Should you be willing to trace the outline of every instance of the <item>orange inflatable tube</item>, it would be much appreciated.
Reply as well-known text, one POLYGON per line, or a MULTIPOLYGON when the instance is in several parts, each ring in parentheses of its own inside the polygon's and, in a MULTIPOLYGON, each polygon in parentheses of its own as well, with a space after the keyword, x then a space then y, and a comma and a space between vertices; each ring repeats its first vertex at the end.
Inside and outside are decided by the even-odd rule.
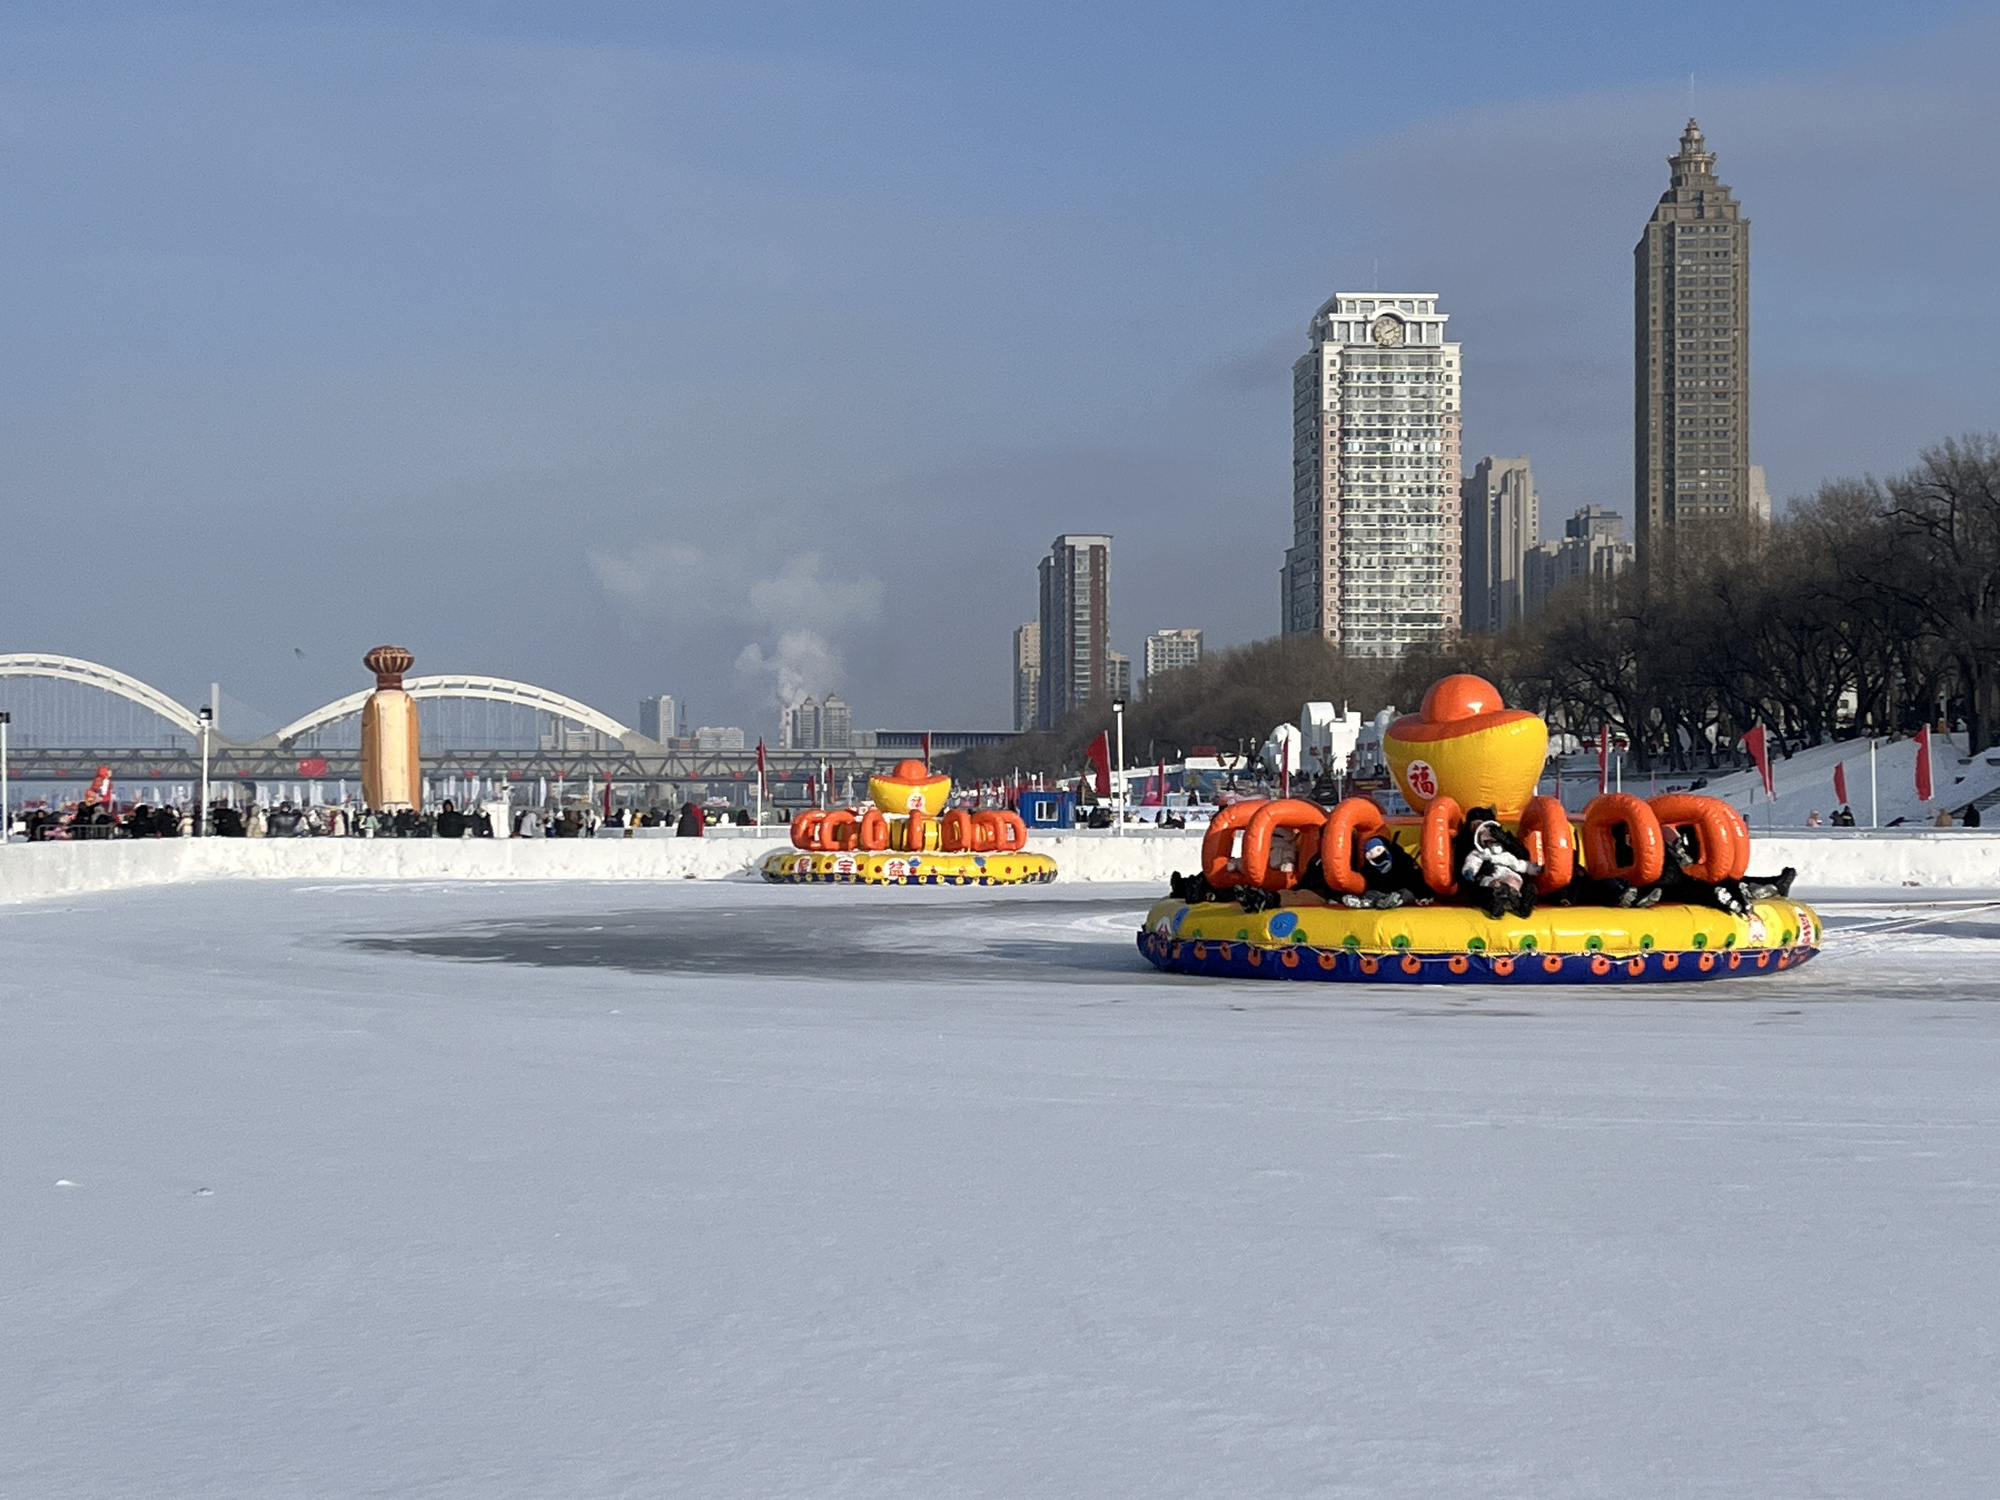
POLYGON ((973 814, 973 847, 975 852, 1011 852, 1024 847, 1026 840, 1025 822, 1014 812, 998 809, 985 809, 973 814))
POLYGON ((1209 886, 1220 891, 1244 884, 1240 871, 1230 868, 1236 832, 1245 828, 1254 816, 1266 803, 1261 800, 1245 800, 1220 809, 1216 814, 1203 838, 1202 872, 1209 886))
POLYGON ((863 810, 857 825, 857 844, 862 851, 877 852, 886 850, 889 845, 889 826, 886 816, 877 808, 871 806, 863 810))
POLYGON ((1420 833, 1419 864, 1427 885, 1439 896, 1454 896, 1459 890, 1451 843, 1464 822, 1463 813, 1452 798, 1441 795, 1432 800, 1425 812, 1420 833))
POLYGON ((1317 851, 1326 814, 1314 804, 1296 799, 1283 799, 1262 803, 1246 825, 1241 861, 1244 883, 1267 890, 1295 889, 1304 870, 1317 851), (1291 870, 1271 867, 1273 836, 1281 829, 1294 829, 1298 838, 1297 854, 1291 870))
POLYGON ((1567 812, 1556 798, 1536 795, 1526 804, 1518 825, 1518 834, 1534 862, 1543 866, 1543 873, 1536 878, 1536 891, 1544 896, 1568 887, 1575 876, 1575 852, 1572 829, 1567 812))
POLYGON ((858 817, 852 810, 840 809, 829 813, 820 827, 821 847, 829 851, 852 850, 856 845, 858 826, 858 817))
POLYGON ((809 809, 796 815, 791 824, 791 838, 795 847, 808 851, 817 851, 823 848, 823 828, 829 814, 823 809, 809 809))
POLYGON ((945 852, 964 852, 971 848, 974 836, 974 825, 972 815, 962 808, 952 808, 945 811, 939 821, 941 850, 945 852))
POLYGON ((1360 895, 1366 890, 1365 877, 1355 866, 1355 845, 1362 839, 1379 831, 1384 825, 1384 816, 1376 803, 1368 797, 1350 797, 1338 804, 1327 817, 1319 838, 1319 855, 1327 887, 1338 894, 1360 895))
POLYGON ((1737 828, 1741 821, 1732 807, 1718 799, 1686 794, 1666 794, 1652 798, 1648 804, 1663 829, 1692 827, 1698 842, 1700 858, 1683 868, 1690 877, 1713 884, 1730 879, 1740 879, 1749 864, 1749 839, 1738 837, 1737 828))
POLYGON ((920 808, 912 808, 903 827, 903 848, 910 852, 922 852, 926 849, 929 820, 920 808))
POLYGON ((1589 873, 1598 880, 1621 878, 1635 885, 1648 885, 1659 880, 1664 868, 1664 842, 1660 822, 1650 806, 1631 794, 1611 793, 1599 795, 1586 807, 1584 825, 1584 856, 1589 873), (1623 826, 1632 855, 1629 862, 1620 862, 1615 834, 1623 826))

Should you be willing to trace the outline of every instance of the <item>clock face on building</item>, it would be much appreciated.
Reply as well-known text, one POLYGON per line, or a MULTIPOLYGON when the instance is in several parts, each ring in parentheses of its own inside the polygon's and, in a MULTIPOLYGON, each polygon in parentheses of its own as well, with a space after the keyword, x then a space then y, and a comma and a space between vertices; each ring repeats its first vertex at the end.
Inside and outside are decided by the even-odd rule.
POLYGON ((1371 332, 1373 340, 1377 345, 1385 348, 1398 346, 1403 342, 1405 329, 1401 319, 1389 314, 1385 314, 1377 318, 1372 325, 1371 332))

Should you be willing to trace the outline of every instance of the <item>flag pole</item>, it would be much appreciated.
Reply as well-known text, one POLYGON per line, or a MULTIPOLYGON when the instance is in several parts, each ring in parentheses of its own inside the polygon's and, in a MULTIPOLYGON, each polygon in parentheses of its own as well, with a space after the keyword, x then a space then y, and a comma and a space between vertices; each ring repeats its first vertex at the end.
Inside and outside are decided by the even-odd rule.
POLYGON ((1875 739, 1871 734, 1869 749, 1870 796, 1871 812, 1871 828, 1879 828, 1879 816, 1877 791, 1876 744, 1875 739))

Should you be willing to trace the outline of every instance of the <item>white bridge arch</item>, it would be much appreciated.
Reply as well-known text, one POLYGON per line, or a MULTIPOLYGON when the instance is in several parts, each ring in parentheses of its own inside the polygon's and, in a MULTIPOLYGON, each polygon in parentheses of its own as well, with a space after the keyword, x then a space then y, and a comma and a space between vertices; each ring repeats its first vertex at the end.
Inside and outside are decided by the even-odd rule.
MULTIPOLYGON (((545 711, 618 741, 626 749, 645 749, 653 746, 653 741, 586 704, 550 690, 512 680, 470 675, 432 675, 406 678, 402 688, 416 699, 482 699, 545 711)), ((316 710, 268 736, 262 743, 288 744, 305 735, 330 726, 361 711, 373 689, 356 692, 316 710)))
POLYGON ((114 694, 154 713, 188 735, 199 736, 202 727, 195 712, 142 681, 120 671, 86 660, 42 653, 0 653, 0 678, 39 678, 73 683, 114 694))

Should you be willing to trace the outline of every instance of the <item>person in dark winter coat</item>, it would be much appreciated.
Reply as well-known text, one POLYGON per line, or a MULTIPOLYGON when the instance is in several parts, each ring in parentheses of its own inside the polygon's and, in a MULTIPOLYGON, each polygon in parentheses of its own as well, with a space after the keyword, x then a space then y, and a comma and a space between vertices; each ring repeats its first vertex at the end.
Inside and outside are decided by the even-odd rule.
POLYGON ((703 810, 697 803, 690 801, 682 807, 675 834, 679 837, 703 837, 705 830, 705 816, 703 810))
POLYGON ((1671 831, 1666 843, 1663 873, 1660 880, 1628 904, 1650 906, 1663 900, 1687 904, 1712 906, 1738 916, 1746 915, 1756 901, 1787 897, 1797 871, 1788 865, 1777 876, 1745 876, 1740 880, 1731 879, 1710 883, 1687 873, 1687 867, 1700 858, 1685 829, 1671 831))
POLYGON ((1366 888, 1361 894, 1337 892, 1328 885, 1320 859, 1315 858, 1308 866, 1301 881, 1301 888, 1317 893, 1330 902, 1356 908, 1390 909, 1413 903, 1428 904, 1433 899, 1415 859, 1392 840, 1378 833, 1361 836, 1353 867, 1362 877, 1366 888))
POLYGON ((1483 906, 1493 920, 1508 914, 1526 918, 1535 910, 1536 891, 1532 880, 1542 873, 1542 866, 1532 860, 1526 847, 1499 823, 1493 807, 1471 809, 1453 842, 1454 867, 1464 895, 1474 904, 1483 906))

